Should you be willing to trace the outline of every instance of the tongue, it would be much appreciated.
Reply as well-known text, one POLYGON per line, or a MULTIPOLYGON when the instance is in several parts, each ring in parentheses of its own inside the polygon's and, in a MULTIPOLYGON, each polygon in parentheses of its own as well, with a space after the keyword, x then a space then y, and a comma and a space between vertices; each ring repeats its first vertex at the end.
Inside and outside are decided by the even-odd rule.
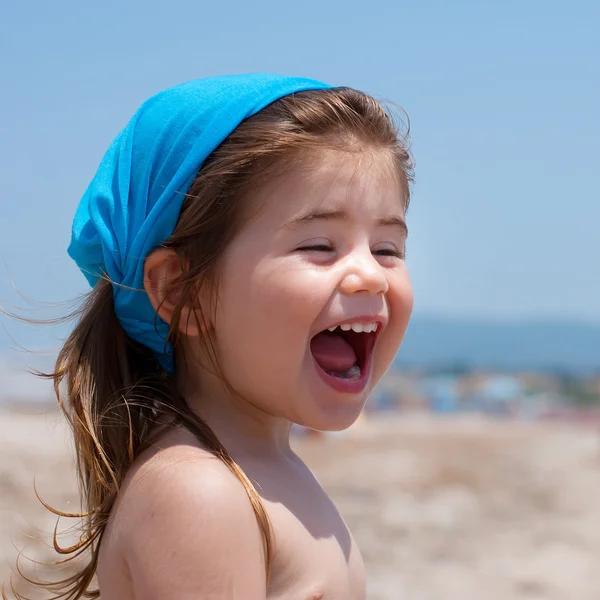
POLYGON ((345 372, 356 364, 357 357, 352 347, 341 335, 337 334, 319 333, 311 340, 311 348, 313 356, 323 370, 333 372, 345 372))

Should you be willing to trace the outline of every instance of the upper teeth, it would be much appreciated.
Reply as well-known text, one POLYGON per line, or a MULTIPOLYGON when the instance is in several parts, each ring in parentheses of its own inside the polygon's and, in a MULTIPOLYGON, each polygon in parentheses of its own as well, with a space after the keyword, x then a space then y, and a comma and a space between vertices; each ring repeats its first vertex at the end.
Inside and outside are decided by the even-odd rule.
POLYGON ((340 327, 342 331, 348 331, 352 330, 357 333, 366 332, 368 333, 376 331, 379 323, 373 322, 365 324, 359 323, 348 323, 341 325, 332 327, 328 329, 331 332, 340 327))

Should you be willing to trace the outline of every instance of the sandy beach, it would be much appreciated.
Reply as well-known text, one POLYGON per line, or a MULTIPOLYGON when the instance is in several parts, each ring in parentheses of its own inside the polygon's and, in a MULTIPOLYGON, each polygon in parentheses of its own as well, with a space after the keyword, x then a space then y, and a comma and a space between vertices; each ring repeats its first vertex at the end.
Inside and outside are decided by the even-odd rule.
MULTIPOLYGON (((367 570, 369 600, 599 600, 600 591, 600 433, 589 428, 552 424, 495 421, 476 417, 444 419, 423 415, 378 415, 342 434, 323 438, 300 438, 295 446, 337 504, 361 547, 367 570)), ((56 554, 47 546, 56 518, 44 509, 34 495, 33 482, 44 499, 59 509, 77 511, 79 507, 66 426, 53 408, 0 409, 0 580, 8 581, 19 547, 38 560, 52 560, 56 554)), ((61 529, 72 525, 64 520, 61 529)))

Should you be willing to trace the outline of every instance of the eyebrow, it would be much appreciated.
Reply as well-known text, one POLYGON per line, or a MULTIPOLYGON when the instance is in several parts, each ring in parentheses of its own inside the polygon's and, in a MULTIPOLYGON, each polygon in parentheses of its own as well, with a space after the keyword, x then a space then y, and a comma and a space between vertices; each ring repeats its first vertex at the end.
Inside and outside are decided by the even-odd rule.
MULTIPOLYGON (((337 220, 349 222, 350 220, 348 213, 342 210, 332 210, 314 209, 305 214, 295 218, 283 225, 284 228, 296 228, 309 223, 317 221, 330 221, 337 220)), ((408 234, 408 229, 405 220, 401 217, 396 215, 377 219, 376 224, 382 226, 391 226, 400 228, 406 237, 408 234)))

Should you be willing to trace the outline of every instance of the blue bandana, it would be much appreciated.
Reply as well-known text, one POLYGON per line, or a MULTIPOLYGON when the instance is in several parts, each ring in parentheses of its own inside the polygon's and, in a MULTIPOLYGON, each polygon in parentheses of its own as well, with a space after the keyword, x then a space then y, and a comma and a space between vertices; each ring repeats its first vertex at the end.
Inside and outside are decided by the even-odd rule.
POLYGON ((148 254, 171 236, 175 228, 184 198, 204 161, 241 122, 281 97, 300 91, 330 88, 327 84, 312 80, 267 74, 252 74, 196 80, 164 91, 146 101, 114 141, 104 157, 96 174, 81 200, 74 219, 69 255, 74 259, 92 287, 106 274, 113 283, 114 308, 121 325, 131 338, 152 349, 163 367, 171 373, 174 369, 172 349, 167 342, 169 326, 157 316, 143 288, 144 261, 148 254))

